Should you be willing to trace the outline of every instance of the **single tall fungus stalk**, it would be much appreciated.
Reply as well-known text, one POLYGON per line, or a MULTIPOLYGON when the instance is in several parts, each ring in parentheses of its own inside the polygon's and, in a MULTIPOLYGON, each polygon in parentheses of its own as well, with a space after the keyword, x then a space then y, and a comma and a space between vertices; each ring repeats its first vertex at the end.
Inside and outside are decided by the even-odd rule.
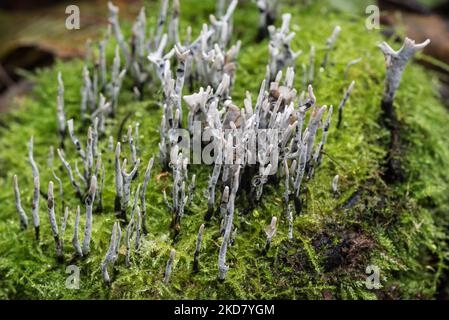
POLYGON ((382 119, 385 126, 390 132, 390 142, 387 157, 387 162, 384 176, 387 182, 404 180, 404 174, 401 166, 399 154, 400 152, 399 139, 399 126, 397 117, 393 102, 404 71, 410 59, 414 56, 416 52, 423 49, 430 43, 429 39, 417 45, 415 41, 405 37, 403 46, 397 51, 393 50, 385 41, 378 46, 382 51, 385 57, 386 67, 387 71, 381 105, 382 113, 383 111, 382 119))

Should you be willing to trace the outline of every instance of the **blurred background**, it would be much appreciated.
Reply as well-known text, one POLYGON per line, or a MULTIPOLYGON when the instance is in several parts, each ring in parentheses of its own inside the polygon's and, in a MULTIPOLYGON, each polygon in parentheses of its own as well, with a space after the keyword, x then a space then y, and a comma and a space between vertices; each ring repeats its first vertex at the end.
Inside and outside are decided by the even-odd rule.
MULTIPOLYGON (((5 112, 15 105, 14 101, 30 90, 33 84, 23 78, 25 74, 38 68, 51 65, 55 59, 70 59, 84 56, 87 47, 86 42, 99 36, 107 24, 107 0, 73 0, 69 1, 53 0, 0 0, 0 112, 5 112), (66 17, 65 8, 72 4, 79 6, 81 14, 81 30, 67 30, 64 26, 66 17)), ((449 108, 449 0, 328 0, 328 9, 341 11, 351 15, 366 15, 365 10, 368 5, 373 4, 378 5, 381 11, 382 32, 387 36, 394 38, 396 34, 406 34, 419 42, 431 37, 433 44, 426 49, 426 56, 419 62, 438 72, 442 81, 439 91, 444 102, 449 108)), ((160 2, 156 0, 115 0, 114 4, 120 6, 120 19, 134 19, 144 2, 160 2)), ((300 5, 307 5, 309 0, 284 0, 300 5)))

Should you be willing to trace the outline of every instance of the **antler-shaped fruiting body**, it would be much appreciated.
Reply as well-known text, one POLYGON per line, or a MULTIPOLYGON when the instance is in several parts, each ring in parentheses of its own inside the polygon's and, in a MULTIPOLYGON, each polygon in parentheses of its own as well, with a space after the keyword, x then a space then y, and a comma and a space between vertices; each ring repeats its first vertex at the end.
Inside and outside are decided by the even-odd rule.
POLYGON ((301 51, 295 52, 291 49, 291 42, 295 36, 295 32, 290 32, 289 27, 290 22, 291 18, 291 14, 287 13, 282 15, 282 24, 281 28, 277 29, 273 26, 269 26, 268 29, 270 36, 269 50, 270 58, 269 66, 270 70, 270 75, 272 79, 285 67, 292 65, 301 53, 301 51))
POLYGON ((95 200, 95 196, 97 191, 97 179, 94 174, 91 179, 90 186, 85 200, 86 210, 86 219, 84 233, 84 237, 82 251, 84 256, 88 255, 90 251, 90 246, 92 231, 92 219, 93 205, 95 200))
POLYGON ((197 237, 196 248, 195 252, 194 252, 193 271, 195 273, 199 271, 199 263, 198 265, 199 259, 199 255, 201 248, 203 236, 203 234, 205 226, 206 225, 202 224, 199 229, 197 237))
POLYGON ((23 230, 28 228, 28 219, 26 214, 21 204, 20 192, 19 188, 17 175, 14 175, 13 180, 13 186, 15 198, 15 202, 16 208, 18 212, 20 221, 20 225, 23 230))
POLYGON ((137 159, 136 163, 135 163, 133 168, 130 173, 127 173, 126 170, 127 163, 127 159, 124 159, 122 167, 122 173, 121 171, 122 176, 123 186, 123 200, 121 212, 125 215, 125 222, 126 220, 126 211, 128 207, 130 197, 131 187, 131 183, 133 179, 137 172, 138 168, 140 164, 140 159, 137 159))
POLYGON ((383 123, 390 132, 390 138, 384 173, 384 177, 387 182, 404 180, 404 173, 401 164, 401 159, 398 155, 400 151, 399 122, 393 103, 396 92, 398 88, 404 71, 409 60, 413 57, 415 53, 428 45, 431 41, 428 39, 420 44, 415 44, 415 41, 405 37, 404 43, 399 51, 395 51, 385 42, 378 45, 384 54, 387 68, 384 90, 381 105, 383 123))
POLYGON ((385 57, 387 71, 382 102, 392 104, 397 90, 401 81, 402 75, 409 60, 414 56, 416 52, 423 49, 430 43, 430 38, 419 44, 415 44, 415 41, 406 37, 403 45, 400 50, 396 51, 391 48, 386 42, 382 42, 379 46, 385 57))

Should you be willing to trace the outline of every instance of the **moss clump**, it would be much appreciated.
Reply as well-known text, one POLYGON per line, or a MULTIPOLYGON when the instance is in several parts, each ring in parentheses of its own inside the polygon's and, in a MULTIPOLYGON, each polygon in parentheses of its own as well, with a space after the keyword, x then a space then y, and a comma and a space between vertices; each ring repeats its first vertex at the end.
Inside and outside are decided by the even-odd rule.
MULTIPOLYGON (((31 229, 20 233, 12 187, 12 175, 18 174, 24 207, 31 202, 32 192, 31 170, 27 160, 27 141, 32 134, 35 138, 35 159, 41 170, 41 185, 45 186, 53 178, 46 165, 48 147, 58 145, 55 111, 57 91, 56 73, 61 70, 64 79, 67 118, 79 116, 81 61, 59 62, 52 68, 39 71, 31 76, 35 83, 33 94, 21 101, 21 109, 0 117, 0 298, 85 299, 102 298, 200 298, 239 298, 246 299, 297 298, 316 299, 328 298, 355 299, 434 297, 446 266, 448 252, 445 231, 448 225, 449 163, 449 114, 439 102, 435 90, 436 78, 415 64, 407 68, 395 104, 401 126, 403 164, 407 179, 401 184, 387 185, 380 179, 387 147, 385 142, 388 134, 379 124, 380 104, 384 74, 384 59, 376 44, 382 39, 377 33, 365 31, 363 18, 323 10, 319 0, 314 5, 283 7, 293 15, 292 23, 299 25, 293 47, 308 52, 311 44, 317 47, 317 68, 325 53, 325 40, 336 24, 343 30, 325 71, 319 70, 314 88, 318 99, 337 106, 350 80, 356 80, 356 86, 346 107, 341 130, 331 127, 322 166, 307 186, 302 214, 294 219, 294 240, 288 241, 288 224, 282 218, 267 255, 261 255, 265 242, 264 229, 274 215, 281 216, 283 201, 278 185, 267 186, 263 200, 251 213, 243 214, 241 205, 237 205, 235 224, 237 235, 228 255, 230 270, 224 283, 217 280, 217 260, 219 245, 219 223, 214 219, 206 225, 198 273, 191 273, 197 232, 207 209, 204 193, 211 168, 192 166, 189 170, 197 175, 197 187, 193 205, 187 208, 181 232, 175 245, 177 252, 169 285, 163 284, 163 272, 172 244, 169 229, 171 217, 163 203, 162 190, 171 187, 171 180, 156 161, 147 194, 148 230, 138 254, 132 255, 132 267, 125 267, 123 253, 119 258, 111 287, 107 289, 102 282, 100 263, 106 253, 114 219, 113 154, 107 151, 107 140, 99 142, 108 174, 104 196, 104 213, 94 215, 93 242, 89 258, 74 262, 80 269, 80 289, 66 289, 66 268, 74 254, 68 244, 73 231, 74 209, 78 203, 64 171, 58 164, 57 174, 63 178, 66 203, 72 210, 66 234, 65 264, 58 264, 54 257, 54 245, 46 215, 45 202, 41 201, 41 241, 37 244, 31 229), (366 268, 369 264, 380 267, 381 289, 369 290, 365 287, 366 268), (331 181, 337 173, 340 177, 338 198, 333 197, 331 181), (360 57, 362 61, 348 70, 347 78, 343 77, 348 62, 360 57)), ((241 106, 246 89, 255 94, 263 77, 268 56, 267 41, 255 45, 257 11, 251 3, 244 3, 235 14, 235 37, 243 40, 233 98, 241 106)), ((108 134, 117 136, 120 121, 129 113, 128 124, 140 122, 140 153, 144 162, 157 153, 158 129, 161 113, 157 104, 160 94, 158 86, 144 102, 133 102, 131 90, 124 90, 120 97, 119 115, 108 124, 108 134)), ((214 12, 214 1, 184 1, 181 28, 192 22, 195 34, 208 14, 214 12)), ((298 66, 309 61, 306 54, 298 59, 298 66)), ((108 47, 108 61, 112 60, 113 46, 108 47)), ((56 211, 62 216, 62 207, 57 202, 56 211)), ((300 72, 295 87, 301 87, 300 72)), ((69 144, 67 154, 76 154, 69 144)))

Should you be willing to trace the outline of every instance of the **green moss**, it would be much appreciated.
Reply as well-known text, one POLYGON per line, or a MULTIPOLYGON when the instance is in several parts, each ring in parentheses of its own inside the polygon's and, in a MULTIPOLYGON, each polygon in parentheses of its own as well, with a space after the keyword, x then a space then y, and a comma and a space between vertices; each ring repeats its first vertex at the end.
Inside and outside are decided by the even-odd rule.
MULTIPOLYGON (((38 71, 32 78, 35 82, 33 93, 22 101, 20 109, 0 117, 0 298, 45 298, 84 299, 133 298, 176 299, 182 298, 215 299, 233 298, 252 299, 290 298, 321 299, 325 297, 356 299, 433 297, 447 263, 448 251, 444 229, 448 227, 449 143, 448 111, 438 101, 435 76, 414 64, 407 68, 395 103, 401 123, 401 135, 403 142, 403 161, 408 178, 404 184, 385 185, 380 177, 386 150, 385 140, 388 134, 378 123, 384 74, 383 56, 376 45, 381 39, 377 32, 365 30, 363 19, 324 9, 318 2, 308 6, 285 6, 282 10, 291 12, 297 35, 293 44, 295 50, 302 49, 304 53, 298 60, 299 71, 302 62, 307 64, 310 45, 317 46, 317 69, 324 54, 325 40, 337 23, 343 31, 331 58, 331 66, 320 72, 314 87, 319 103, 337 106, 351 80, 356 80, 356 86, 346 107, 342 129, 331 128, 324 161, 305 191, 303 213, 295 219, 293 241, 287 240, 288 225, 283 217, 282 187, 268 186, 262 201, 253 212, 243 216, 241 203, 236 212, 237 237, 228 254, 230 269, 225 282, 217 281, 217 257, 220 243, 218 221, 214 220, 205 227, 199 274, 191 274, 197 229, 207 209, 204 193, 210 171, 203 166, 192 166, 189 171, 197 174, 198 185, 193 205, 187 208, 179 238, 174 246, 177 252, 170 285, 162 284, 163 272, 172 244, 169 226, 171 217, 162 200, 162 190, 171 187, 171 176, 158 176, 162 169, 156 160, 147 196, 149 235, 145 237, 140 252, 132 256, 132 267, 125 268, 122 254, 119 259, 111 288, 104 288, 99 265, 106 252, 114 219, 113 210, 114 189, 113 156, 106 148, 107 141, 100 142, 108 175, 104 195, 105 212, 94 216, 92 253, 88 258, 75 262, 81 273, 80 290, 65 289, 66 269, 73 253, 69 240, 73 231, 74 209, 78 202, 57 159, 57 174, 63 178, 66 202, 72 210, 66 236, 65 264, 57 264, 54 255, 54 244, 47 219, 45 202, 41 200, 42 241, 36 244, 32 230, 20 232, 12 191, 12 175, 18 174, 24 208, 30 207, 32 192, 31 170, 27 160, 27 141, 31 135, 35 135, 35 158, 41 170, 41 185, 46 186, 52 177, 46 165, 48 147, 58 145, 54 112, 57 92, 56 73, 61 70, 64 79, 67 117, 79 118, 81 61, 58 62, 52 68, 38 71), (265 240, 264 229, 274 214, 281 217, 278 231, 266 256, 261 255, 265 240), (381 272, 381 290, 368 290, 365 286, 365 270, 368 265, 377 265, 381 272), (340 197, 334 198, 330 189, 332 178, 340 174, 340 197), (364 60, 349 70, 347 78, 343 77, 347 62, 360 57, 364 60), (340 209, 355 197, 359 198, 350 209, 340 209)), ((244 3, 235 14, 235 36, 243 40, 233 98, 241 106, 246 89, 257 94, 268 60, 267 41, 254 45, 258 12, 252 4, 244 3)), ((128 112, 132 114, 127 123, 140 122, 139 148, 144 162, 157 153, 158 131, 161 114, 157 103, 161 94, 156 86, 144 102, 133 102, 130 93, 120 95, 119 116, 108 125, 109 134, 118 135, 118 124, 128 112)), ((183 1, 181 28, 192 22, 195 32, 214 9, 211 1, 183 1)), ((75 149, 68 143, 67 155, 72 162, 75 149)), ((301 88, 301 72, 297 73, 296 87, 301 88)), ((109 62, 113 51, 112 44, 108 49, 109 62)), ((58 202, 55 209, 62 215, 62 210, 58 202)), ((79 130, 78 137, 84 137, 84 130, 79 130)), ((150 23, 156 20, 152 13, 150 23)))

